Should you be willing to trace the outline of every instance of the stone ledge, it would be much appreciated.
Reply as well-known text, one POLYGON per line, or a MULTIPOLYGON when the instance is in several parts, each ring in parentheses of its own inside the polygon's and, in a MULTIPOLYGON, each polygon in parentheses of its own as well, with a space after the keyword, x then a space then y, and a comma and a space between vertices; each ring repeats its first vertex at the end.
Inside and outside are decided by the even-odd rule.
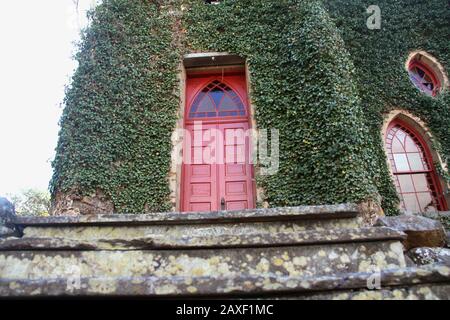
POLYGON ((415 285, 400 287, 386 287, 379 290, 362 289, 354 290, 344 290, 334 291, 316 292, 309 294, 292 294, 283 296, 279 295, 273 297, 267 296, 268 299, 297 300, 369 300, 448 300, 450 295, 450 284, 446 283, 431 283, 429 284, 415 285))
POLYGON ((44 279, 65 277, 74 270, 83 277, 147 277, 151 276, 164 277, 219 276, 228 277, 248 275, 252 276, 273 275, 298 276, 331 275, 356 272, 368 272, 374 269, 394 269, 406 266, 403 251, 403 247, 398 240, 386 241, 315 245, 272 247, 206 249, 184 250, 126 250, 76 251, 72 250, 10 251, 0 251, 0 273, 2 278, 17 279, 44 279))
POLYGON ((375 228, 339 229, 320 231, 305 231, 297 233, 256 234, 244 235, 216 235, 169 237, 147 237, 131 239, 108 239, 80 240, 57 238, 15 238, 0 240, 0 251, 23 251, 46 250, 85 251, 108 250, 159 250, 176 249, 229 248, 299 246, 325 244, 367 242, 394 240, 403 240, 407 237, 404 233, 385 227, 375 228))
POLYGON ((54 225, 49 227, 37 226, 28 226, 25 230, 24 238, 59 238, 79 240, 80 239, 131 239, 151 237, 173 237, 178 238, 182 236, 201 236, 238 235, 263 234, 290 233, 296 233, 311 230, 321 231, 335 229, 351 229, 363 227, 359 218, 334 218, 332 219, 296 220, 253 222, 221 223, 218 221, 214 223, 198 224, 179 224, 137 225, 130 226, 124 225, 109 226, 105 225, 95 226, 88 226, 54 225))
MULTIPOLYGON (((294 294, 304 294, 333 292, 338 293, 345 290, 367 290, 368 280, 375 275, 371 273, 352 273, 330 276, 310 277, 276 276, 271 275, 265 276, 202 277, 118 277, 110 278, 100 277, 82 278, 78 280, 62 278, 56 279, 22 280, 0 279, 0 297, 45 297, 56 296, 60 297, 77 296, 101 296, 105 297, 130 296, 161 297, 218 296, 256 296, 294 294)), ((387 270, 379 273, 381 288, 390 288, 416 286, 426 284, 450 284, 450 266, 430 266, 417 268, 403 268, 387 270)), ((450 285, 445 289, 450 291, 450 285)))
POLYGON ((441 247, 446 245, 446 236, 445 231, 441 223, 435 220, 416 215, 399 215, 401 216, 387 217, 380 217, 374 226, 383 226, 392 228, 403 232, 407 234, 407 238, 404 244, 407 250, 419 247, 441 247))
POLYGON ((241 58, 240 56, 227 53, 213 52, 208 53, 193 53, 184 55, 183 60, 184 65, 186 68, 205 67, 218 66, 237 65, 241 65, 245 64, 245 59, 241 58))
POLYGON ((95 226, 124 225, 128 226, 139 225, 180 224, 234 223, 239 222, 254 222, 319 219, 344 218, 354 218, 359 214, 358 206, 354 204, 341 204, 337 205, 308 206, 245 210, 241 211, 223 211, 213 212, 175 213, 131 214, 91 215, 69 216, 36 217, 28 216, 18 216, 16 223, 23 226, 43 226, 43 227, 68 225, 73 226, 95 226))

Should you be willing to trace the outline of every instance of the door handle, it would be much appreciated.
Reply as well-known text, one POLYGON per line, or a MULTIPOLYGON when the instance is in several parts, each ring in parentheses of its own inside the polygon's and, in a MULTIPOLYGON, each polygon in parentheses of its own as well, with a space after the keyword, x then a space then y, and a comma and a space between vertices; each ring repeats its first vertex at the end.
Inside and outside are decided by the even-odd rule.
POLYGON ((224 197, 222 197, 221 200, 221 209, 222 211, 226 210, 226 203, 224 197))

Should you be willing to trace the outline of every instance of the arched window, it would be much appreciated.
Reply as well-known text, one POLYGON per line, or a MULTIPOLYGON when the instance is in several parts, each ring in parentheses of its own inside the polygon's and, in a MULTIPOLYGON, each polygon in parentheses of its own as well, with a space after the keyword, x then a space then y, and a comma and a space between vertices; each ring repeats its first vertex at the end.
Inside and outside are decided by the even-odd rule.
POLYGON ((235 91, 225 84, 217 80, 214 80, 201 91, 195 98, 189 112, 189 118, 204 118, 227 117, 246 116, 246 109, 240 97, 236 93, 235 91))
POLYGON ((427 65, 416 60, 411 60, 409 67, 409 75, 411 80, 416 87, 424 93, 430 96, 435 96, 440 89, 440 83, 433 71, 427 65))
POLYGON ((394 178, 395 185, 401 201, 401 207, 407 211, 418 212, 441 211, 445 205, 443 204, 439 190, 438 182, 430 153, 425 142, 416 131, 411 128, 405 123, 399 120, 394 120, 389 126, 386 137, 386 147, 394 178))

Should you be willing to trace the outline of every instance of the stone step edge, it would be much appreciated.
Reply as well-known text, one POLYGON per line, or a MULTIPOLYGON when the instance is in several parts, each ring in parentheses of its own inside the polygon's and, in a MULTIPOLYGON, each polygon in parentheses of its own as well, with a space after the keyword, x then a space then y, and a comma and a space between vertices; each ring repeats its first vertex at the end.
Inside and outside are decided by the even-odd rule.
POLYGON ((298 232, 277 233, 273 234, 267 233, 262 234, 228 235, 187 236, 173 237, 149 237, 130 239, 95 239, 81 240, 58 238, 8 238, 0 241, 0 251, 108 251, 143 250, 182 250, 252 248, 271 247, 306 246, 362 242, 403 241, 407 237, 405 233, 386 227, 364 227, 352 229, 337 229, 317 231, 313 230, 298 232))
POLYGON ((386 288, 405 287, 426 284, 450 284, 450 265, 431 265, 419 267, 391 269, 376 273, 354 273, 315 277, 265 276, 204 277, 128 277, 102 278, 98 277, 45 279, 31 280, 0 279, 0 297, 92 296, 116 297, 121 296, 172 297, 231 296, 255 296, 293 294, 306 294, 315 292, 328 292, 348 290, 363 290, 372 289, 370 285, 376 285, 377 276, 381 289, 386 288))
POLYGON ((223 224, 228 223, 251 222, 282 221, 322 219, 351 218, 356 218, 359 212, 357 204, 339 204, 337 205, 307 206, 243 210, 239 211, 196 212, 186 213, 173 212, 142 214, 127 214, 62 216, 39 217, 31 216, 18 216, 15 223, 24 227, 31 226, 47 227, 56 226, 120 226, 182 224, 208 224, 212 223, 223 224))

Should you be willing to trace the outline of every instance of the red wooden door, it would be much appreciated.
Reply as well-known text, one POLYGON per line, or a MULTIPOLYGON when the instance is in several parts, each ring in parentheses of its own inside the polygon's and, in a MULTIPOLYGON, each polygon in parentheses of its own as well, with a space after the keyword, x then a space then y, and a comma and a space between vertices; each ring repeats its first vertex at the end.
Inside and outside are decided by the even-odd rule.
POLYGON ((245 78, 243 74, 201 76, 188 78, 187 87, 187 105, 185 115, 185 125, 186 133, 183 149, 183 172, 181 196, 182 200, 182 211, 207 211, 248 209, 254 207, 253 167, 251 161, 249 127, 249 119, 245 78))

